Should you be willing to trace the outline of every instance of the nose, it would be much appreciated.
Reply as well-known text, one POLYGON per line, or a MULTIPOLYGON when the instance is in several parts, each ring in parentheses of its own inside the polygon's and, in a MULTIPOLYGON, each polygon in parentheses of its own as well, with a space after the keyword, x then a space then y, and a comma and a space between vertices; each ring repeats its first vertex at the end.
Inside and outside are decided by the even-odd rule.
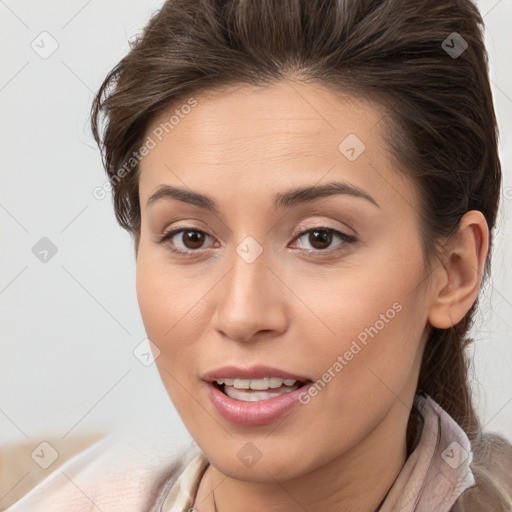
POLYGON ((231 260, 231 268, 214 289, 216 305, 212 320, 213 328, 225 336, 237 342, 248 342, 258 339, 262 336, 269 337, 277 336, 285 330, 287 322, 286 288, 281 280, 276 277, 276 269, 272 268, 270 260, 264 250, 253 262, 242 253, 235 252, 231 260))

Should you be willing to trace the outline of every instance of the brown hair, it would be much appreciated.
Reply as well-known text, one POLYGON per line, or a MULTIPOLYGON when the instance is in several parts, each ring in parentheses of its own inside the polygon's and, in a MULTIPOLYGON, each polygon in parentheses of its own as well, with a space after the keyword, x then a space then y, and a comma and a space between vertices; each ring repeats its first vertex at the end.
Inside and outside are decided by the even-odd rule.
MULTIPOLYGON (((132 159, 143 143, 148 126, 158 115, 194 94, 221 86, 241 84, 266 85, 291 77, 377 101, 386 107, 387 142, 401 169, 416 183, 421 195, 420 216, 427 264, 440 252, 441 242, 456 232, 462 215, 471 209, 483 212, 492 233, 497 215, 502 172, 497 149, 497 128, 488 74, 487 54, 483 42, 483 21, 476 7, 468 0, 169 0, 151 19, 129 53, 110 72, 99 89, 92 107, 92 132, 102 152, 103 163, 112 183, 116 218, 134 236, 137 249, 140 230, 137 159, 132 159), (101 116, 106 122, 100 135, 101 116), (449 49, 463 50, 458 56, 449 49)), ((468 378, 467 337, 476 302, 463 320, 449 330, 431 329, 423 357, 418 386, 440 404, 466 432, 475 449, 474 472, 495 510, 509 510, 511 490, 500 489, 496 477, 485 477, 487 454, 498 438, 483 435, 473 406, 468 378)), ((415 414, 411 414, 408 431, 408 448, 414 446, 415 414)), ((463 495, 467 503, 477 502, 474 491, 463 495)), ((512 460, 510 444, 504 443, 508 449, 507 461, 512 460)))

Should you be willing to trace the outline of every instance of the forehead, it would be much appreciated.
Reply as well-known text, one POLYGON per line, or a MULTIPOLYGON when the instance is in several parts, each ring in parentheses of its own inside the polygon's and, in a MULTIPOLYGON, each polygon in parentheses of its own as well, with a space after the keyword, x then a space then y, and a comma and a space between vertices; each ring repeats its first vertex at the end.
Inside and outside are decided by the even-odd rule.
POLYGON ((310 142, 310 148, 323 142, 326 147, 330 147, 338 140, 342 140, 347 133, 358 131, 362 138, 383 118, 384 110, 378 104, 330 90, 322 86, 284 80, 276 84, 263 87, 240 85, 205 91, 194 97, 196 105, 190 109, 188 99, 184 99, 159 115, 148 128, 148 135, 156 131, 168 145, 179 145, 185 150, 190 147, 205 153, 231 152, 235 157, 237 150, 258 150, 262 143, 269 150, 280 151, 279 142, 303 138, 301 145, 310 142))
POLYGON ((386 176, 394 166, 382 136, 382 130, 386 128, 386 114, 384 108, 374 102, 333 91, 322 86, 283 80, 271 86, 259 87, 240 85, 207 91, 178 103, 160 114, 148 127, 146 136, 154 139, 155 145, 143 159, 140 166, 140 198, 150 195, 152 189, 163 182, 172 182, 192 187, 209 188, 219 185, 242 188, 251 186, 252 190, 289 184, 291 179, 297 183, 318 181, 327 173, 329 178, 341 178, 363 188, 373 188, 390 180, 396 181, 392 188, 405 188, 400 194, 411 194, 401 174, 393 172, 394 176, 386 176))

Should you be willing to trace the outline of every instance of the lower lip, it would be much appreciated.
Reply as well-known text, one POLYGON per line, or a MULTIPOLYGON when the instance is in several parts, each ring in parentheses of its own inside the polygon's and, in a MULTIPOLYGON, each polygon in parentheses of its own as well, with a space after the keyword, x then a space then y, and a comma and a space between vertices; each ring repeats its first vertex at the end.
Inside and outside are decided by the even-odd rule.
POLYGON ((253 426, 269 424, 278 419, 300 403, 298 399, 299 395, 307 390, 308 384, 302 386, 295 390, 270 399, 250 402, 233 399, 226 395, 212 383, 207 383, 209 395, 211 401, 216 409, 223 418, 232 423, 240 425, 253 426))

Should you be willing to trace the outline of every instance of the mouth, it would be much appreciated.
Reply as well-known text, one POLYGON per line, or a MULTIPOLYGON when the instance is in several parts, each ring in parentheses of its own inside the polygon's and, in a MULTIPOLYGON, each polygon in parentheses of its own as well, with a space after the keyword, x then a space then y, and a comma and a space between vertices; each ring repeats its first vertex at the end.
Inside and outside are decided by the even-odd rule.
POLYGON ((217 379, 211 383, 213 386, 225 395, 232 399, 247 402, 254 402, 272 399, 294 391, 313 381, 310 380, 300 380, 288 378, 269 377, 254 379, 230 378, 223 378, 217 379))
POLYGON ((237 425, 252 426, 263 425, 271 423, 284 415, 300 403, 300 397, 313 382, 309 377, 288 372, 277 368, 264 365, 259 365, 248 367, 244 366, 225 366, 204 374, 202 378, 206 385, 207 394, 213 406, 222 417, 229 422, 237 425))
POLYGON ((214 408, 224 419, 233 424, 249 427, 269 424, 277 420, 286 414, 299 404, 301 396, 313 382, 307 377, 290 373, 266 366, 257 366, 249 369, 232 366, 228 366, 206 374, 202 378, 206 385, 207 394, 214 408))

